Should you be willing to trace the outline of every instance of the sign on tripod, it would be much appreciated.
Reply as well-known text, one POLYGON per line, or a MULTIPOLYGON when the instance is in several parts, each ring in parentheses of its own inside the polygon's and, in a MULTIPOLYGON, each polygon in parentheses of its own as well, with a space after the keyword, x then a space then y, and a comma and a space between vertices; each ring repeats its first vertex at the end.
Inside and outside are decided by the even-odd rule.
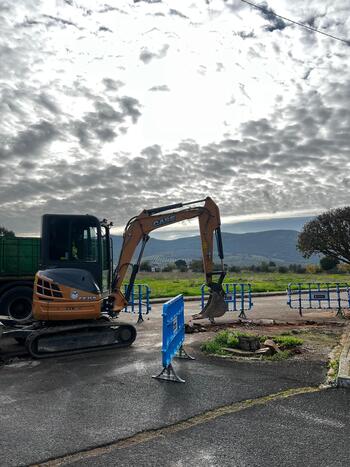
POLYGON ((194 359, 188 355, 183 348, 183 344, 185 336, 184 307, 184 302, 183 295, 178 295, 178 296, 165 303, 163 306, 162 318, 163 316, 162 335, 162 358, 163 370, 157 375, 153 376, 153 378, 164 380, 184 383, 185 381, 177 375, 172 365, 172 361, 174 357, 181 358, 194 359))

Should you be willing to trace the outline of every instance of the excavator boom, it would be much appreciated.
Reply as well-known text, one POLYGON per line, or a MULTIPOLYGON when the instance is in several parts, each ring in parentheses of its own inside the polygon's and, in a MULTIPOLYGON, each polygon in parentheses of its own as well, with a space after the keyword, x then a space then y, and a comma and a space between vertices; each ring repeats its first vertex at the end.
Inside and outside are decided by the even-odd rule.
POLYGON ((110 299, 113 311, 117 313, 123 309, 128 302, 135 279, 139 269, 144 249, 149 237, 150 232, 167 225, 198 217, 200 230, 203 264, 206 284, 210 291, 210 297, 206 307, 201 314, 194 316, 198 319, 207 317, 211 319, 222 315, 227 311, 222 284, 225 274, 223 262, 223 251, 220 224, 221 226, 219 208, 211 198, 207 196, 206 200, 200 200, 188 203, 180 203, 142 211, 139 215, 130 219, 125 228, 122 247, 118 263, 113 275, 112 288, 110 299), (213 271, 213 257, 214 235, 216 236, 218 254, 221 261, 220 271, 213 271), (121 287, 129 266, 132 266, 129 286, 124 297, 121 291, 121 287), (140 242, 142 242, 139 254, 135 264, 131 264, 133 256, 140 242), (172 210, 199 203, 204 201, 204 206, 187 207, 181 210, 172 210), (216 275, 220 276, 216 283, 212 278, 216 275))

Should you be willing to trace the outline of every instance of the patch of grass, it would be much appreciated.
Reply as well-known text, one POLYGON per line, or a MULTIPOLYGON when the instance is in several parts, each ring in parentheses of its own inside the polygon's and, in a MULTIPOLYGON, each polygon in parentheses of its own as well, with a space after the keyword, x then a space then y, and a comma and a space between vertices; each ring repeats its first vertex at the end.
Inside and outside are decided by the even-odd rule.
POLYGON ((264 357, 264 359, 271 361, 281 361, 289 358, 292 354, 292 352, 288 350, 283 350, 283 351, 276 353, 273 355, 264 357))
POLYGON ((239 343, 239 340, 237 336, 233 334, 231 334, 227 339, 227 347, 233 348, 237 348, 239 343))
POLYGON ((226 347, 233 348, 237 348, 239 341, 238 336, 243 334, 243 333, 228 331, 230 330, 224 330, 217 333, 213 339, 202 344, 201 350, 208 353, 221 354, 221 355, 227 353, 222 349, 226 347))
POLYGON ((289 335, 281 335, 269 337, 267 336, 260 336, 250 333, 226 329, 219 332, 210 340, 201 345, 201 350, 207 353, 221 355, 225 355, 229 353, 223 349, 226 348, 238 348, 239 344, 239 337, 257 337, 262 343, 267 339, 272 339, 284 349, 272 356, 262 358, 274 361, 283 360, 290 357, 293 352, 287 349, 292 349, 303 344, 303 340, 289 335))
POLYGON ((227 330, 225 330, 217 333, 213 340, 215 342, 223 346, 227 346, 227 341, 231 333, 227 330))
MULTIPOLYGON (((253 292, 282 291, 286 290, 288 283, 293 282, 305 282, 305 283, 317 281, 322 282, 348 282, 348 274, 329 274, 323 273, 315 274, 277 273, 279 272, 261 273, 247 271, 243 271, 238 274, 228 273, 225 279, 225 283, 238 282, 251 283, 253 292)), ((200 273, 184 272, 174 271, 169 273, 163 272, 158 273, 144 272, 138 273, 138 278, 136 283, 149 285, 151 289, 151 294, 152 298, 161 297, 172 297, 182 293, 187 296, 190 295, 195 296, 200 295, 200 288, 204 281, 204 275, 200 273)))
POLYGON ((339 358, 335 359, 333 359, 328 362, 328 366, 327 364, 329 370, 333 370, 333 373, 336 374, 338 373, 339 369, 339 358))
POLYGON ((221 355, 225 354, 225 352, 226 351, 222 350, 222 345, 217 342, 213 340, 210 340, 210 341, 203 343, 200 348, 201 348, 201 350, 207 353, 221 355))
POLYGON ((299 338, 292 336, 280 335, 278 336, 274 336, 273 335, 272 340, 278 344, 282 345, 285 348, 297 347, 303 344, 303 340, 299 338))

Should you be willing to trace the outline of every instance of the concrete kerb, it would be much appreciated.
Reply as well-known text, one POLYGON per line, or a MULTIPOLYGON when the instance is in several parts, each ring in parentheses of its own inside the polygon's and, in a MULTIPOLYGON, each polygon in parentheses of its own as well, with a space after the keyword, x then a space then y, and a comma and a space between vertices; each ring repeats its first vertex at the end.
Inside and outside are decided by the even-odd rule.
POLYGON ((350 388, 350 329, 348 328, 343 338, 343 347, 340 355, 339 362, 339 367, 338 374, 336 382, 337 386, 340 387, 350 388))

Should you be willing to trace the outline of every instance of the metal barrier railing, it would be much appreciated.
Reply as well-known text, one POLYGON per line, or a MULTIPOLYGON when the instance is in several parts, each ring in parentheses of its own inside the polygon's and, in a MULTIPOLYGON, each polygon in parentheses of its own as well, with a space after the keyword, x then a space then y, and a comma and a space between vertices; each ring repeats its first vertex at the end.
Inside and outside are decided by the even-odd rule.
MULTIPOLYGON (((252 289, 250 283, 224 283, 223 287, 225 294, 225 301, 228 305, 228 311, 240 311, 239 317, 246 318, 245 311, 249 310, 253 307, 252 296, 252 289)), ((206 284, 201 285, 201 310, 203 310, 205 306, 205 297, 207 291, 208 293, 208 288, 206 284)))
POLYGON ((343 315, 342 309, 350 308, 350 291, 349 284, 344 282, 300 282, 298 283, 289 283, 287 290, 287 305, 291 308, 298 309, 301 317, 302 315, 302 309, 336 309, 338 314, 343 315))
MULTIPOLYGON (((125 307, 123 311, 129 313, 138 314, 138 322, 143 322, 143 315, 148 315, 151 310, 150 297, 151 290, 149 286, 144 284, 135 284, 132 289, 129 302, 127 306, 125 307)), ((126 293, 129 284, 124 284, 124 293, 126 293)))

